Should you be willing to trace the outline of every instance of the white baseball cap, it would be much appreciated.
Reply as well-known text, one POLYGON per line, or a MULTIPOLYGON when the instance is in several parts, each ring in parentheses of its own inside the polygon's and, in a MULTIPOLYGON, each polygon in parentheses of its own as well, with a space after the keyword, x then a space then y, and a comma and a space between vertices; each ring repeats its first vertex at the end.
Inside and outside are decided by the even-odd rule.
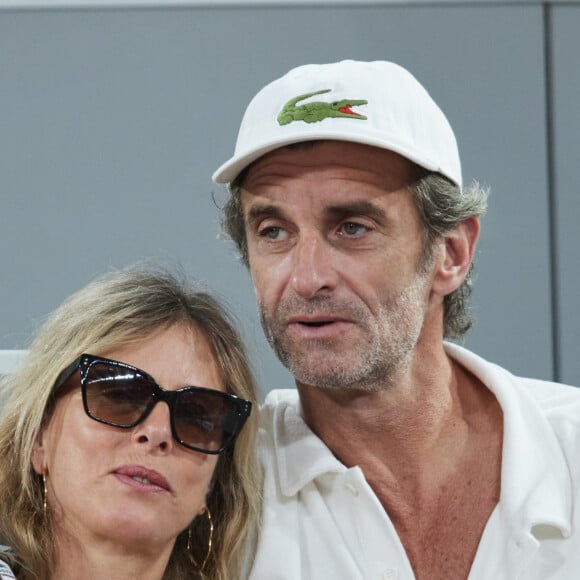
POLYGON ((215 183, 228 183, 234 180, 244 168, 263 155, 277 148, 294 143, 315 140, 341 140, 365 144, 391 150, 429 170, 439 172, 461 187, 462 181, 460 160, 455 135, 446 117, 424 88, 407 70, 396 64, 383 61, 365 62, 346 60, 341 62, 321 65, 311 64, 294 68, 285 75, 264 87, 250 102, 242 120, 233 156, 212 175, 215 183))

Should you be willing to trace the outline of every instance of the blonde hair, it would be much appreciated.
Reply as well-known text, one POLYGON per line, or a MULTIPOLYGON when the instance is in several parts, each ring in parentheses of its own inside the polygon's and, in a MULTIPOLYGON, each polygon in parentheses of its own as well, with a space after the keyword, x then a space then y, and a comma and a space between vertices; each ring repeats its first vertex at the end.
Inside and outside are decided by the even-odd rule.
MULTIPOLYGON (((55 562, 55 545, 51 532, 50 511, 43 513, 43 481, 33 470, 31 464, 32 449, 42 427, 49 418, 51 395, 55 381, 60 372, 84 351, 97 355, 124 345, 141 341, 161 327, 177 323, 191 326, 203 332, 212 347, 228 392, 256 403, 256 385, 246 352, 231 315, 218 301, 206 292, 195 288, 163 269, 139 266, 114 272, 99 279, 70 297, 59 307, 42 327, 18 371, 4 380, 5 403, 0 422, 0 543, 11 547, 10 563, 19 579, 38 580, 49 578, 55 562)), ((212 487, 207 499, 215 527, 212 550, 201 572, 198 568, 207 556, 209 538, 205 515, 198 517, 191 523, 191 551, 187 550, 189 529, 178 536, 163 578, 174 580, 197 577, 218 580, 238 577, 246 543, 259 517, 259 480, 255 449, 257 410, 256 406, 235 443, 219 456, 212 487)))

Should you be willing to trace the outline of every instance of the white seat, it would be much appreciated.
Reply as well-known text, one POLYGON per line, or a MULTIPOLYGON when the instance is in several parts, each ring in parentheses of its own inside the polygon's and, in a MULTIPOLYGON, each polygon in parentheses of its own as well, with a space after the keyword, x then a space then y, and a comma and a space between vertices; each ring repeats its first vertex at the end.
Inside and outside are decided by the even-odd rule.
POLYGON ((0 375, 8 373, 14 370, 22 359, 26 353, 26 350, 0 350, 0 375))

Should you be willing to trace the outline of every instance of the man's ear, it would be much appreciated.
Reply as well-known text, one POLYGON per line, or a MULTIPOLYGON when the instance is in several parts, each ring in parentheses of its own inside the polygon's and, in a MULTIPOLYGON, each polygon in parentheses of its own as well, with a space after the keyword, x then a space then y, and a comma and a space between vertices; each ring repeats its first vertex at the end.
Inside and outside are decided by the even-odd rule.
POLYGON ((31 463, 34 470, 37 474, 41 475, 47 473, 46 457, 44 445, 44 430, 39 433, 32 450, 31 459, 31 463))
POLYGON ((480 222, 477 217, 471 216, 457 225, 449 232, 443 235, 444 251, 435 275, 433 286, 433 291, 441 296, 448 295, 459 287, 466 278, 473 260, 476 244, 480 231, 480 222))

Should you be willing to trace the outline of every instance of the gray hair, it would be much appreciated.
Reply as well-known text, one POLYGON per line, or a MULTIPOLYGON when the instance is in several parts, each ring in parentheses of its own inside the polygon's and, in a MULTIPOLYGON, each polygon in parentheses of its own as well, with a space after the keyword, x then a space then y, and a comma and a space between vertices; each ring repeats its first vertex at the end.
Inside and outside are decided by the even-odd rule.
MULTIPOLYGON (((4 385, 7 397, 0 421, 0 543, 11 546, 18 579, 42 579, 50 577, 55 555, 55 546, 51 531, 50 512, 43 514, 43 480, 32 470, 31 461, 33 447, 40 431, 50 416, 54 384, 58 374, 84 351, 98 355, 124 345, 139 342, 164 326, 181 324, 201 331, 210 343, 227 391, 255 402, 257 390, 246 352, 231 315, 217 299, 160 268, 138 266, 111 273, 95 281, 66 300, 43 325, 18 371, 8 377, 4 385)), ((237 577, 243 556, 244 544, 259 516, 259 478, 254 446, 258 419, 255 411, 248 420, 235 445, 219 456, 212 487, 207 499, 215 524, 212 553, 201 573, 194 564, 188 546, 187 530, 177 538, 164 578, 172 579, 205 578, 224 580, 237 577)), ((207 530, 202 517, 195 519, 191 525, 193 560, 202 563, 207 553, 207 530)))
MULTIPOLYGON (((429 255, 436 240, 470 217, 482 217, 487 209, 488 190, 475 183, 461 191, 459 187, 447 178, 438 173, 424 171, 422 175, 408 187, 413 195, 424 229, 424 260, 429 255)), ((473 264, 472 264, 461 286, 443 298, 443 334, 445 338, 462 338, 473 325, 468 302, 472 292, 473 274, 473 264)))

